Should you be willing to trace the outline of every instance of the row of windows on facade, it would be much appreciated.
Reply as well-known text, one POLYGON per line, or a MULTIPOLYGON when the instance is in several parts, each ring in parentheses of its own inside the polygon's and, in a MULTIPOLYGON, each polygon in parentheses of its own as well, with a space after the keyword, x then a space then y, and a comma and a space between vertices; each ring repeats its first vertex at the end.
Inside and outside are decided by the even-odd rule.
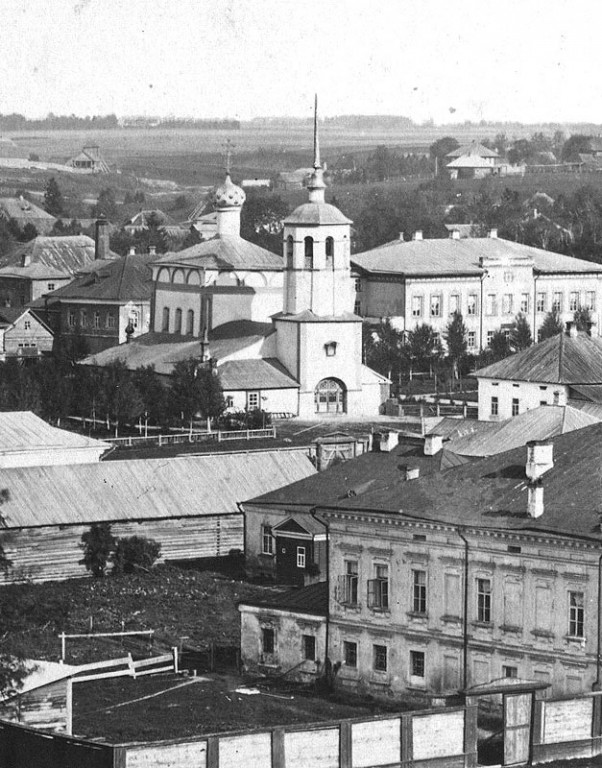
MULTIPOLYGON (((172 333, 181 334, 183 333, 183 312, 181 308, 176 308, 174 315, 174 327, 171 331, 172 333)), ((187 311, 186 318, 186 335, 193 335, 195 326, 195 311, 191 309, 187 311)), ((170 332, 170 308, 164 306, 162 318, 162 332, 166 333, 170 332)))
MULTIPOLYGON (((374 564, 374 578, 367 581, 367 604, 370 609, 385 611, 390 609, 389 570, 386 564, 374 564)), ((340 576, 336 593, 337 601, 345 606, 359 606, 359 583, 358 560, 345 560, 345 573, 340 576)), ((428 613, 427 574, 424 570, 412 569, 409 612, 413 615, 426 617, 428 613)), ((475 608, 475 620, 481 624, 493 625, 492 608, 492 580, 487 578, 475 578, 476 603, 475 608)), ((584 637, 584 593, 579 591, 568 591, 568 636, 579 638, 584 637)), ((446 583, 446 591, 451 602, 457 598, 457 580, 455 576, 446 583)))
MULTIPOLYGON (((510 293, 502 295, 500 304, 498 294, 491 293, 485 295, 485 316, 496 316, 500 314, 500 307, 502 315, 513 315, 519 312, 527 315, 531 310, 531 294, 522 292, 518 297, 510 293)), ((584 302, 581 302, 581 295, 579 291, 569 292, 568 305, 568 311, 574 312, 581 308, 591 311, 595 311, 596 305, 596 291, 584 291, 584 302)), ((443 294, 431 294, 429 298, 428 313, 430 317, 443 317, 443 294)), ((425 296, 415 295, 411 301, 411 307, 412 317, 423 317, 425 296)), ((553 292, 550 307, 551 311, 560 313, 564 311, 565 303, 565 295, 561 292, 553 292)), ((466 306, 466 315, 475 316, 479 314, 478 294, 468 294, 466 306)), ((462 312, 461 294, 450 294, 448 301, 448 313, 452 315, 457 312, 462 312)), ((548 294, 544 292, 537 292, 536 297, 536 313, 548 313, 548 294)))
MULTIPOLYGON (((104 328, 113 329, 116 327, 116 317, 114 313, 106 313, 104 328)), ((101 314, 99 311, 94 311, 92 318, 92 327, 95 329, 102 329, 101 314)), ((88 314, 86 310, 80 310, 79 315, 79 323, 80 327, 84 328, 88 326, 88 314)), ((75 327, 78 321, 76 311, 72 310, 68 312, 68 323, 69 327, 75 327)), ((137 318, 131 318, 135 328, 137 325, 137 318)))
MULTIPOLYGON (((314 269, 314 262, 315 246, 314 239, 309 236, 304 238, 304 268, 308 270, 314 269)), ((327 237, 324 244, 325 264, 326 268, 334 269, 334 238, 327 237)), ((293 268, 294 239, 290 234, 286 241, 286 262, 287 268, 293 268)))

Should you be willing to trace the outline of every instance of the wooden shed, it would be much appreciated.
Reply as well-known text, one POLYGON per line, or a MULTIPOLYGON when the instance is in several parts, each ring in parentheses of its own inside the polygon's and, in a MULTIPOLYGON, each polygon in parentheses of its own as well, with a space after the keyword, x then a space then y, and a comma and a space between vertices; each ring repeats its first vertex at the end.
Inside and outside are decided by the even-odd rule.
POLYGON ((165 561, 194 560, 227 556, 231 550, 244 550, 244 516, 237 505, 242 501, 268 492, 314 474, 315 470, 306 454, 296 451, 260 451, 251 453, 215 454, 164 459, 128 460, 90 464, 0 469, 0 491, 6 499, 0 509, 0 541, 13 566, 0 577, 4 581, 67 579, 87 575, 81 560, 81 536, 93 523, 110 522, 114 536, 145 536, 161 543, 161 559, 165 561))

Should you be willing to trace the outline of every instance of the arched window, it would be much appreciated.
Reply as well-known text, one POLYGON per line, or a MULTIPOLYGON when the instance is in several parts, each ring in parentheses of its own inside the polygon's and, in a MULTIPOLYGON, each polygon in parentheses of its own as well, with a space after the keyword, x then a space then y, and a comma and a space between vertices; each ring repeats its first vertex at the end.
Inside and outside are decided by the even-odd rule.
POLYGON ((187 313, 187 327, 186 331, 187 335, 194 335, 194 310, 190 309, 187 313))
POLYGON ((292 235, 288 235, 286 242, 286 265, 289 269, 293 267, 293 247, 294 243, 292 235))
POLYGON ((346 392, 345 387, 341 381, 331 378, 321 380, 316 387, 314 395, 316 413, 342 413, 346 412, 346 392))
POLYGON ((312 237, 309 236, 304 239, 305 253, 305 269, 313 269, 313 248, 314 242, 312 237))
POLYGON ((327 237, 325 242, 326 262, 326 268, 334 268, 334 239, 331 237, 327 237))
POLYGON ((168 307, 164 307, 163 312, 162 327, 162 331, 168 333, 170 324, 170 311, 168 307))
POLYGON ((181 308, 177 308, 175 314, 175 322, 174 333, 180 333, 181 335, 182 329, 182 312, 181 308))

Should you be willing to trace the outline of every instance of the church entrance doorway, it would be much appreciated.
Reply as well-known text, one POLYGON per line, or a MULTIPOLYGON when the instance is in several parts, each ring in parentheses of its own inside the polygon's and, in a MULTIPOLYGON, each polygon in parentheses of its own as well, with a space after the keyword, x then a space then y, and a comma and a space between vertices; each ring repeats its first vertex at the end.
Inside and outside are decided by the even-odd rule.
POLYGON ((346 391, 343 383, 336 379, 328 378, 319 382, 315 390, 315 399, 316 413, 346 413, 346 391))

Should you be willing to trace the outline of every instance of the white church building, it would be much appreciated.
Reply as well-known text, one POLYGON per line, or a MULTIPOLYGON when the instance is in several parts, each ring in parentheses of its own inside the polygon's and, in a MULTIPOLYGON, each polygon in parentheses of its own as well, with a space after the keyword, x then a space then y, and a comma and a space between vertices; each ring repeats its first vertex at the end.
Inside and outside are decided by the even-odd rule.
POLYGON ((86 359, 85 364, 102 366, 120 358, 131 369, 153 364, 158 374, 169 375, 176 361, 193 357, 214 362, 229 407, 249 410, 256 409, 311 418, 318 414, 347 414, 357 418, 377 415, 389 392, 389 380, 362 364, 362 319, 353 313, 354 291, 350 265, 350 221, 335 207, 325 202, 325 186, 320 158, 316 123, 314 138, 314 171, 308 185, 309 200, 285 218, 283 236, 284 258, 240 238, 240 216, 246 193, 231 181, 230 174, 212 193, 217 216, 217 236, 177 253, 166 254, 152 264, 154 288, 150 333, 86 359))

